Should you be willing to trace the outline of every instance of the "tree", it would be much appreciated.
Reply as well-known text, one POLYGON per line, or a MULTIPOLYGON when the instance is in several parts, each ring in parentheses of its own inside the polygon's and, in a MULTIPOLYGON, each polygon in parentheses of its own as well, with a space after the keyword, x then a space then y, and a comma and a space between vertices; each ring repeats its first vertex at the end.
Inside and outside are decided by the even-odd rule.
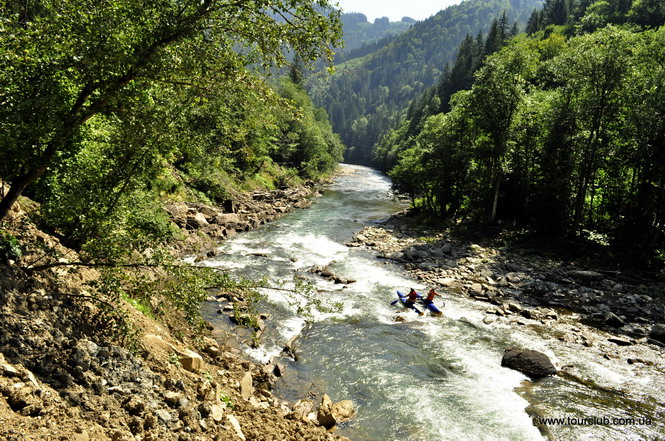
POLYGON ((623 92, 627 75, 631 68, 631 57, 633 36, 628 32, 609 27, 592 34, 579 37, 571 42, 571 49, 556 59, 559 69, 560 80, 566 83, 567 93, 571 94, 571 110, 575 115, 578 128, 575 143, 576 158, 578 162, 575 189, 574 216, 573 223, 575 229, 579 229, 582 224, 587 196, 605 157, 609 154, 612 147, 613 130, 622 130, 613 124, 625 104, 623 92))
POLYGON ((480 155, 486 164, 487 180, 492 189, 489 199, 491 203, 486 217, 491 223, 496 219, 501 184, 503 177, 503 162, 509 146, 509 134, 515 113, 524 95, 527 80, 532 76, 535 70, 535 60, 534 55, 525 44, 513 44, 485 60, 485 64, 478 72, 472 90, 472 109, 475 124, 486 133, 489 138, 485 152, 480 155))
POLYGON ((659 0, 635 0, 628 14, 628 17, 630 21, 646 27, 656 27, 665 24, 665 3, 659 0))
POLYGON ((0 116, 3 158, 8 158, 0 172, 13 183, 0 204, 0 220, 4 217, 23 191, 63 159, 76 155, 85 126, 94 116, 142 97, 153 84, 166 83, 204 89, 220 82, 247 81, 245 67, 250 63, 285 64, 285 49, 292 48, 308 61, 322 56, 332 61, 332 47, 340 37, 338 13, 333 10, 327 15, 321 12, 331 6, 328 0, 279 0, 252 2, 155 0, 151 2, 124 0, 111 3, 88 0, 45 0, 37 5, 0 7, 0 46, 5 49, 0 68, 3 80, 0 90, 3 104, 0 116))

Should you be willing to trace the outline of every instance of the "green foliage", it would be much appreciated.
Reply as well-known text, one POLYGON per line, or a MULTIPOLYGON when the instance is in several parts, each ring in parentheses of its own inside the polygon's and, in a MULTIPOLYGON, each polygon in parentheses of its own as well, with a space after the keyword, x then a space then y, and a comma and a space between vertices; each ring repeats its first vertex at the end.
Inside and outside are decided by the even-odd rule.
MULTIPOLYGON (((330 64, 333 49, 341 37, 339 15, 327 0, 271 0, 264 2, 232 2, 213 0, 198 2, 121 0, 101 3, 88 0, 45 0, 37 2, 0 2, 0 177, 12 183, 9 193, 0 203, 0 220, 24 190, 41 204, 41 223, 78 251, 83 264, 101 268, 101 277, 93 285, 100 313, 95 319, 100 333, 134 347, 138 340, 122 306, 126 301, 148 316, 178 310, 195 326, 202 325, 198 309, 211 287, 236 287, 225 275, 206 268, 194 268, 174 262, 165 246, 180 234, 163 209, 163 199, 193 198, 216 203, 232 197, 238 190, 260 185, 269 188, 327 174, 341 161, 343 146, 331 130, 326 114, 313 106, 303 89, 286 81, 275 87, 265 80, 270 67, 288 64, 287 54, 295 54, 304 69, 321 58, 330 64)), ((14 238, 3 233, 0 237, 0 259, 19 258, 20 248, 14 238)))
POLYGON ((19 242, 17 238, 11 234, 5 231, 0 230, 0 261, 7 262, 5 261, 12 260, 16 261, 21 258, 22 254, 22 250, 19 242))
POLYGON ((476 74, 471 90, 453 95, 450 112, 428 117, 408 139, 401 127, 388 141, 397 142, 397 146, 382 146, 384 152, 403 151, 391 173, 396 187, 423 201, 424 207, 449 219, 465 218, 479 222, 498 220, 556 235, 569 234, 587 238, 603 238, 602 244, 618 258, 633 264, 659 266, 658 251, 663 243, 665 172, 662 146, 665 139, 665 112, 661 87, 665 78, 662 44, 665 40, 665 28, 645 31, 607 26, 597 31, 568 39, 553 28, 550 33, 537 33, 530 38, 518 37, 501 50, 487 58, 476 74))
MULTIPOLYGON (((252 140, 255 120, 244 115, 239 103, 259 101, 266 90, 260 69, 287 63, 287 51, 296 51, 306 63, 322 57, 332 61, 332 50, 341 36, 338 14, 326 0, 272 0, 268 2, 227 2, 220 0, 186 3, 163 1, 148 3, 130 0, 108 3, 85 0, 47 0, 36 3, 3 5, 0 11, 0 45, 3 49, 0 67, 0 144, 3 160, 0 166, 0 176, 12 182, 10 191, 0 204, 0 217, 4 216, 24 189, 49 172, 66 168, 70 160, 80 161, 80 153, 92 144, 109 143, 116 149, 126 148, 131 153, 126 173, 139 174, 132 161, 145 165, 161 156, 171 162, 188 153, 201 137, 210 143, 203 148, 220 147, 216 161, 225 156, 241 173, 261 166, 259 145, 268 146, 264 138, 252 140), (219 107, 230 98, 230 105, 206 120, 204 103, 211 102, 219 107), (201 123, 180 131, 184 121, 201 123), (249 131, 244 122, 250 120, 249 131)), ((208 182, 204 182, 215 194, 222 191, 208 182)))
POLYGON ((336 53, 336 60, 341 62, 366 55, 389 43, 395 36, 402 33, 411 27, 416 21, 407 17, 403 17, 401 21, 393 22, 382 20, 377 18, 373 23, 368 22, 366 16, 361 13, 341 13, 340 20, 342 24, 343 32, 344 48, 336 53))
POLYGON ((225 404, 227 408, 232 409, 235 407, 231 397, 225 392, 220 392, 220 396, 219 397, 221 402, 225 404))
POLYGON ((659 0, 545 0, 542 10, 534 10, 529 20, 527 31, 530 35, 551 26, 566 26, 566 33, 590 33, 600 29, 609 24, 617 25, 629 23, 648 28, 652 28, 665 24, 665 4, 659 0))
MULTIPOLYGON (((417 98, 440 78, 447 64, 452 63, 460 44, 469 34, 474 36, 480 32, 487 32, 493 20, 500 18, 505 11, 509 14, 506 20, 524 22, 533 8, 541 4, 541 0, 469 0, 450 7, 423 21, 416 23, 407 30, 373 52, 365 56, 337 65, 337 74, 330 79, 312 80, 312 96, 315 103, 323 107, 330 116, 335 132, 340 134, 344 143, 349 148, 345 157, 348 162, 371 164, 373 158, 372 149, 382 136, 399 123, 401 114, 411 100, 417 98)), ((501 36, 501 32, 510 33, 509 27, 504 30, 497 23, 497 43, 501 36)), ((420 120, 441 111, 437 109, 420 120)), ((446 106, 451 93, 442 103, 446 106)))
POLYGON ((295 168, 303 178, 316 178, 333 170, 342 159, 343 147, 338 135, 334 134, 326 114, 322 109, 314 107, 304 89, 286 78, 281 78, 278 90, 285 103, 292 108, 287 107, 277 115, 277 123, 278 130, 276 134, 275 150, 270 155, 277 163, 295 168), (296 115, 292 109, 296 109, 296 115))

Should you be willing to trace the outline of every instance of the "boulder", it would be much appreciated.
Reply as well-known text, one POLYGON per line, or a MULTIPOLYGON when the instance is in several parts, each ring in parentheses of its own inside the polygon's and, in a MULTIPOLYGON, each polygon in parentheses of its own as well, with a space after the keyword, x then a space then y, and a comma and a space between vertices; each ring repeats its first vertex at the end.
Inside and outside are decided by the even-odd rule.
POLYGON ((491 316, 487 315, 489 316, 484 317, 482 321, 484 324, 488 324, 489 325, 495 322, 496 322, 497 318, 493 316, 491 316))
POLYGON ((662 343, 665 343, 665 324, 655 324, 651 329, 649 336, 652 339, 658 341, 662 343))
POLYGON ((615 314, 611 312, 607 312, 604 317, 604 322, 608 325, 615 328, 619 328, 625 325, 624 321, 620 318, 620 317, 615 314))
POLYGON ((354 404, 351 400, 344 400, 333 404, 333 415, 338 423, 344 422, 352 420, 355 416, 356 412, 354 404))
POLYGON ((308 416, 313 409, 314 403, 310 400, 299 400, 292 408, 290 413, 288 414, 288 418, 292 419, 301 420, 307 420, 308 416))
POLYGON ((521 306, 517 303, 513 302, 509 302, 507 305, 509 310, 513 312, 520 313, 522 310, 521 306))
POLYGON ((222 205, 222 207, 225 213, 236 213, 238 208, 238 204, 234 201, 232 200, 225 200, 222 205))
POLYGON ((567 273, 568 276, 579 280, 588 281, 592 281, 599 280, 603 278, 602 274, 594 271, 584 270, 572 270, 567 273))
POLYGON ((469 286, 469 292, 471 296, 478 296, 483 295, 483 285, 479 283, 474 283, 469 286))
POLYGON ((208 226, 209 224, 205 216, 202 213, 198 212, 192 216, 190 215, 187 219, 186 225, 187 229, 199 229, 208 226))
POLYGON ((242 223, 239 215, 232 213, 226 214, 218 214, 213 218, 213 223, 220 225, 234 225, 242 223))
POLYGON ((216 340, 213 339, 209 337, 204 337, 203 340, 204 345, 203 348, 204 352, 205 352, 209 355, 214 356, 218 355, 220 353, 220 349, 219 345, 216 340))
POLYGON ((195 352, 188 349, 184 349, 186 350, 176 352, 180 363, 185 370, 192 372, 199 372, 201 369, 203 364, 203 360, 201 356, 195 352))
POLYGON ((621 336, 613 336, 606 339, 610 342, 615 344, 619 346, 629 346, 634 344, 633 340, 629 338, 621 336))
POLYGON ((242 398, 248 401, 254 393, 254 389, 253 384, 252 375, 250 371, 247 371, 240 382, 240 390, 242 398))
POLYGON ((317 420, 319 424, 327 429, 330 429, 335 426, 336 420, 333 415, 333 406, 332 402, 330 398, 327 394, 324 394, 321 402, 317 410, 317 420))
POLYGON ((451 252, 452 250, 452 245, 451 243, 447 243, 443 245, 438 249, 441 251, 441 252, 447 254, 451 252))
POLYGON ((534 379, 546 377, 557 373, 556 369, 548 357, 544 354, 538 351, 515 348, 510 348, 505 350, 504 355, 501 362, 501 366, 517 370, 534 379))
POLYGON ((356 412, 352 400, 344 400, 333 404, 328 394, 324 394, 317 410, 317 420, 319 424, 327 429, 330 429, 339 423, 351 420, 355 415, 356 412))

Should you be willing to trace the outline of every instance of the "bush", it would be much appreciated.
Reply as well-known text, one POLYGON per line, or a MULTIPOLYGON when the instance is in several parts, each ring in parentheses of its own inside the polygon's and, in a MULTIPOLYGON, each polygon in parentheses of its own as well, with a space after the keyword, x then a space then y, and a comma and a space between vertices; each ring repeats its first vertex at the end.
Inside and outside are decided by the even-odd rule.
POLYGON ((22 255, 22 250, 19 242, 16 237, 9 233, 5 231, 0 230, 0 261, 5 262, 9 260, 19 260, 22 255))

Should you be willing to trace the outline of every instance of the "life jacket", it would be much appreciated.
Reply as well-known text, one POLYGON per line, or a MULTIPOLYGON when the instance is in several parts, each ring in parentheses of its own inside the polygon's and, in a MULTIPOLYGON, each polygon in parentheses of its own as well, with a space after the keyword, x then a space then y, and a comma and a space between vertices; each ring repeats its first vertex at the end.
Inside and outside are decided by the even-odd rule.
POLYGON ((413 303, 417 300, 418 296, 417 292, 414 290, 410 292, 409 292, 407 301, 413 303))
POLYGON ((428 292, 428 294, 426 300, 430 302, 432 302, 437 293, 432 289, 428 292))

